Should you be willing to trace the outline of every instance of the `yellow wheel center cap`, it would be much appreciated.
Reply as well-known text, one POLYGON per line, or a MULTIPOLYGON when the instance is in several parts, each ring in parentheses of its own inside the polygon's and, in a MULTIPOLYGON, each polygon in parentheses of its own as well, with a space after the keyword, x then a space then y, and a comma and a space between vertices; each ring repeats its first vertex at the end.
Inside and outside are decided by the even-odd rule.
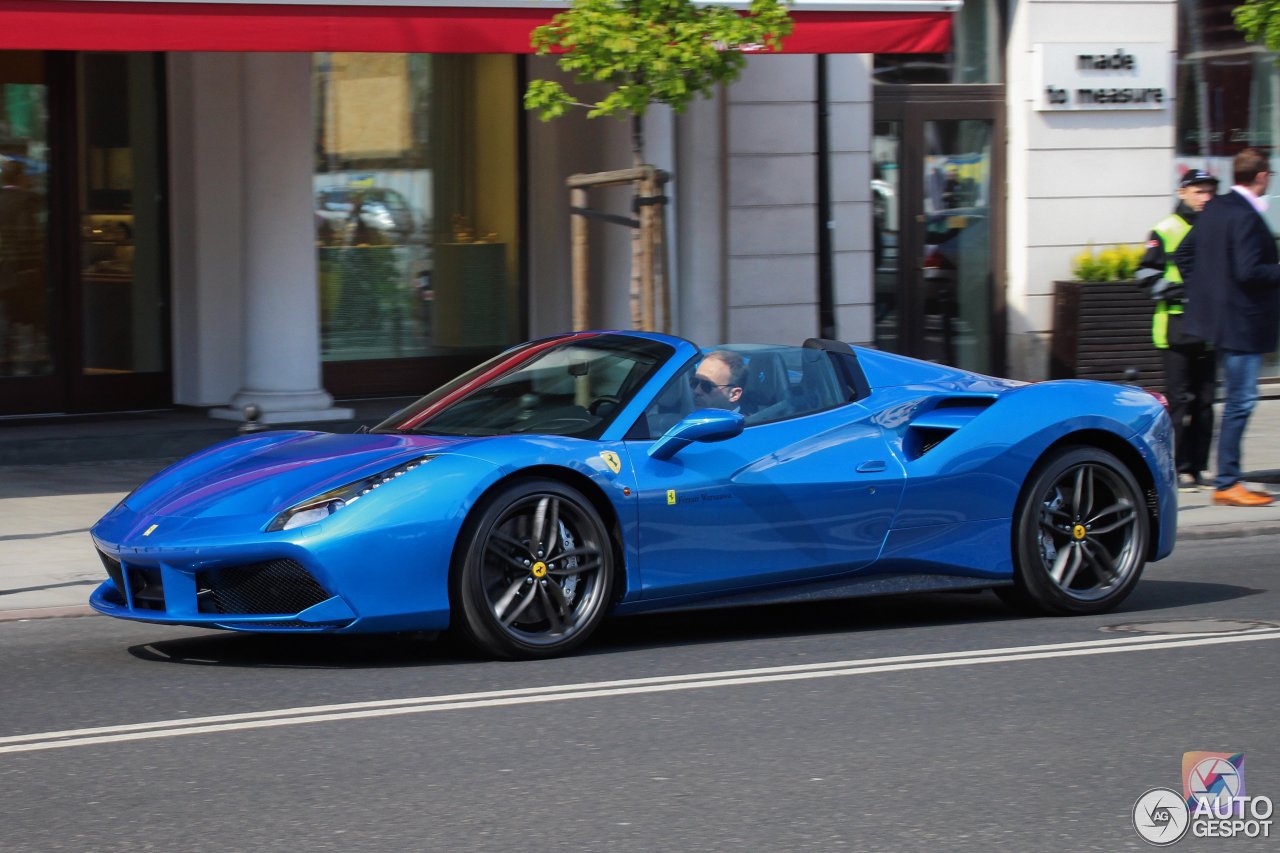
POLYGON ((1087 534, 1086 528, 1080 524, 1076 524, 1072 530, 1072 534, 1075 540, 1083 540, 1087 534))
POLYGON ((540 561, 533 564, 531 571, 534 578, 540 579, 546 576, 547 572, 547 565, 540 561))

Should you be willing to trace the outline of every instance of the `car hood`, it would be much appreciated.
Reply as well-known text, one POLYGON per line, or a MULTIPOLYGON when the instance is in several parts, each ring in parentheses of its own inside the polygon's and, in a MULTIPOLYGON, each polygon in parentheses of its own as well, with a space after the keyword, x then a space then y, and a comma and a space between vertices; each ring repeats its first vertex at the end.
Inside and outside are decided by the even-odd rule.
POLYGON ((429 436, 272 432, 222 443, 172 465, 143 484, 122 502, 132 511, 155 516, 194 518, 252 514, 273 514, 315 496, 423 456, 449 450, 469 441, 429 436))

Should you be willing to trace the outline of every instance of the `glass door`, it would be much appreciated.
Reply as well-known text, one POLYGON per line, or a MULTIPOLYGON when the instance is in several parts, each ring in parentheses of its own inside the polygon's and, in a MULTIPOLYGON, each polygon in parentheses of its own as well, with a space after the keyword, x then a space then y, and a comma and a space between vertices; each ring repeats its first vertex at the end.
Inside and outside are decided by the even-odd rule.
POLYGON ((72 364, 68 405, 71 410, 120 409, 168 404, 171 398, 167 341, 168 319, 164 213, 164 158, 160 62, 158 55, 147 53, 82 53, 77 61, 79 266, 73 281, 72 364))
POLYGON ((4 52, 0 52, 0 416, 134 409, 168 405, 171 400, 167 334, 168 322, 161 56, 154 53, 4 52))
POLYGON ((1003 228, 1003 152, 997 141, 1003 138, 1003 95, 993 96, 1002 87, 878 86, 872 152, 873 239, 875 262, 875 343, 883 349, 986 373, 999 373, 1004 369, 1003 228))
POLYGON ((42 52, 0 52, 0 414, 46 410, 61 395, 53 346, 56 336, 56 305, 51 288, 49 240, 50 227, 49 86, 42 52))
POLYGON ((916 275, 920 295, 921 343, 924 358, 981 372, 992 372, 989 333, 993 283, 990 185, 993 122, 981 119, 951 119, 923 121, 923 148, 917 162, 926 189, 921 200, 923 211, 916 221, 923 249, 916 275))

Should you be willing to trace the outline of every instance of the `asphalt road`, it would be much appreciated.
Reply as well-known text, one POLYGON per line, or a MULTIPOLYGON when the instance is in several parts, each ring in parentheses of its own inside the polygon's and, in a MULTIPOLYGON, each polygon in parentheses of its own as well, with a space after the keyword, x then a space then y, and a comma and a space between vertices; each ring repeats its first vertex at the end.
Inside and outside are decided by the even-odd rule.
MULTIPOLYGON (((0 849, 7 851, 525 851, 912 850, 1105 851, 1148 849, 1130 824, 1134 801, 1152 786, 1178 788, 1184 751, 1244 752, 1248 794, 1280 799, 1280 742, 1275 709, 1280 696, 1280 631, 1189 637, 1187 620, 1224 619, 1280 625, 1275 536, 1181 544, 1173 559, 1154 565, 1121 611, 1097 618, 1015 618, 990 593, 920 596, 617 620, 576 657, 534 664, 465 660, 448 643, 422 638, 261 637, 137 625, 97 617, 0 622, 0 849)), ((1173 850, 1275 849, 1275 841, 1186 838, 1173 850)))

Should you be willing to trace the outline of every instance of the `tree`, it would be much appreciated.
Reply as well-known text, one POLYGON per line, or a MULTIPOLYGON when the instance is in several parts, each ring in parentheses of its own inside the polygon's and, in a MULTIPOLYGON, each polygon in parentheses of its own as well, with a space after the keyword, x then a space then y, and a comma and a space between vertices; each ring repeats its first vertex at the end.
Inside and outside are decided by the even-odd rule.
POLYGON ((1280 0, 1245 0, 1232 11, 1236 27, 1250 42, 1262 42, 1271 52, 1280 52, 1280 0))
POLYGON ((613 89, 595 103, 580 103, 556 81, 534 80, 528 84, 523 105, 544 120, 560 117, 572 107, 587 108, 589 118, 627 114, 633 117, 633 152, 638 166, 643 140, 643 118, 650 103, 662 103, 681 113, 697 94, 709 97, 716 85, 736 80, 745 64, 744 51, 779 50, 782 38, 791 33, 792 23, 784 0, 751 0, 744 14, 724 5, 708 5, 690 0, 573 0, 571 7, 532 32, 531 41, 538 54, 558 53, 557 65, 579 82, 611 85, 613 89))
MULTIPOLYGON (((641 169, 643 156, 643 119, 650 104, 661 103, 681 113, 698 94, 709 98, 716 86, 736 80, 745 64, 744 51, 776 51, 793 27, 785 0, 752 0, 742 13, 726 5, 686 0, 572 0, 571 7, 532 31, 531 43, 539 55, 557 54, 557 65, 578 83, 610 86, 603 98, 588 104, 573 97, 559 82, 540 79, 529 82, 523 104, 545 121, 564 115, 572 107, 586 108, 588 117, 629 115, 632 119, 633 167, 641 169)), ((652 203, 661 199, 661 180, 633 181, 641 226, 632 225, 631 315, 636 328, 650 328, 653 311, 654 267, 662 264, 652 247, 660 240, 661 216, 654 220, 652 203)), ((586 313, 585 226, 580 240, 575 236, 575 326, 586 313)), ((666 305, 665 279, 659 274, 659 299, 666 305)))

